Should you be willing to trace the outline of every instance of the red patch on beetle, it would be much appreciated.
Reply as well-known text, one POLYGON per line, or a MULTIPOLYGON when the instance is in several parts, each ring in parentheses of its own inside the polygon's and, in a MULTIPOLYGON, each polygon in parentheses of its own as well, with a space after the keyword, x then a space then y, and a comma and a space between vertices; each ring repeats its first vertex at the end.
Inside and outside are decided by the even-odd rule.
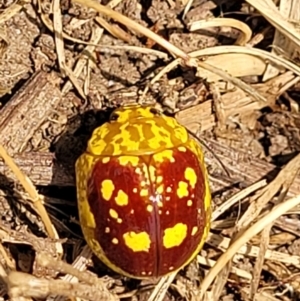
POLYGON ((170 162, 167 158, 162 162, 155 162, 152 156, 140 156, 138 166, 132 166, 130 162, 125 166, 119 164, 118 157, 111 157, 109 163, 102 163, 102 156, 95 165, 88 182, 88 201, 95 218, 96 226, 94 237, 99 243, 109 261, 128 274, 137 277, 162 276, 184 265, 192 256, 201 241, 206 223, 206 214, 204 206, 205 184, 203 170, 195 154, 188 149, 183 153, 177 149, 173 149, 173 157, 176 161, 170 162), (151 241, 148 251, 135 252, 127 247, 123 239, 123 234, 132 231, 136 233, 147 232, 151 241), (164 229, 172 228, 178 223, 187 224, 187 234, 179 246, 175 246, 171 248, 165 248, 163 244, 164 229), (188 185, 189 196, 178 197, 177 190, 180 181, 189 183, 185 178, 184 174, 187 167, 193 168, 197 178, 194 189, 188 185), (103 199, 101 192, 101 185, 104 180, 111 180, 115 187, 109 201, 103 199), (117 205, 115 199, 120 189, 128 195, 128 204, 124 206, 117 205), (162 177, 162 183, 149 183, 150 165, 155 166, 155 178, 162 177), (110 209, 116 210, 121 223, 109 215, 110 209), (161 184, 165 185, 162 193, 157 194, 156 190, 161 184), (140 193, 142 189, 147 189, 148 195, 143 197, 140 193), (153 205, 153 211, 147 210, 147 205, 153 205), (198 231, 191 236, 194 227, 198 227, 198 231), (118 244, 112 243, 113 239, 118 239, 118 244), (142 183, 146 186, 141 187, 142 183))

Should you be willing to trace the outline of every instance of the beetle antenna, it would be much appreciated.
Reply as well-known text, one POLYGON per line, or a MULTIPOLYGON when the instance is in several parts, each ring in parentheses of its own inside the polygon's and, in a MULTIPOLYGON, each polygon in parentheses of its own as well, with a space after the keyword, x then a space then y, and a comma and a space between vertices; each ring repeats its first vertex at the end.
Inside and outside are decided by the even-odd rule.
POLYGON ((221 160, 220 159, 215 153, 207 144, 204 140, 200 139, 197 135, 188 129, 187 130, 190 135, 191 135, 202 145, 211 153, 216 161, 217 161, 221 168, 222 168, 229 178, 231 178, 230 174, 228 170, 221 160))

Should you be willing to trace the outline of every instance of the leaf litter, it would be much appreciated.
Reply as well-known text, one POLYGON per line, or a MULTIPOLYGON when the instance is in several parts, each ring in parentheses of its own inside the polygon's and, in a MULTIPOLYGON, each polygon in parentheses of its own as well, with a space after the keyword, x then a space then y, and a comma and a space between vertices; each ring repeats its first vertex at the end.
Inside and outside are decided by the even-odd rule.
MULTIPOLYGON (((0 155, 12 172, 3 176, 0 201, 3 215, 0 227, 0 272, 4 285, 0 292, 3 299, 20 300, 42 299, 49 300, 77 299, 102 300, 132 299, 137 300, 171 300, 179 298, 190 300, 293 300, 299 298, 300 249, 299 244, 299 129, 299 54, 300 36, 298 28, 297 0, 281 0, 279 4, 269 0, 226 1, 150 1, 145 9, 143 2, 122 0, 101 4, 93 0, 49 1, 1 1, 0 28, 2 62, 0 68, 2 77, 0 89, 4 114, 11 101, 11 95, 21 89, 23 82, 38 72, 58 74, 61 97, 60 103, 47 112, 41 124, 27 134, 25 146, 19 148, 25 156, 54 153, 57 160, 62 160, 58 168, 72 165, 99 117, 96 112, 109 110, 117 105, 128 102, 151 103, 176 116, 178 120, 201 139, 221 158, 224 153, 231 178, 227 178, 208 150, 206 160, 209 169, 214 200, 214 209, 211 232, 204 248, 193 262, 182 271, 157 280, 135 281, 114 274, 93 258, 78 230, 74 196, 74 186, 40 185, 31 181, 31 172, 24 173, 14 162, 15 153, 7 154, 5 140, 1 141, 0 155), (16 36, 22 37, 22 42, 18 44, 16 36), (64 216, 66 206, 70 215, 64 216), (64 197, 71 190, 71 198, 64 197), (83 122, 85 129, 78 129, 83 122)), ((10 117, 17 126, 20 121, 12 109, 10 117)), ((51 90, 46 90, 45 95, 51 98, 51 90)), ((72 170, 68 176, 73 180, 72 170)))

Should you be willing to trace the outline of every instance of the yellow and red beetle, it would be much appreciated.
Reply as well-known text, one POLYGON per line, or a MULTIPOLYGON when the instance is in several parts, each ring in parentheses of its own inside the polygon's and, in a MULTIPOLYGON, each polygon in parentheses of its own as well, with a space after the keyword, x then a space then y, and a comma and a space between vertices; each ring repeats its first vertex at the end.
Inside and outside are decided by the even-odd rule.
POLYGON ((211 198, 206 168, 204 164, 203 152, 197 143, 189 137, 187 130, 174 119, 161 113, 151 106, 135 105, 126 105, 117 109, 111 114, 110 121, 94 130, 85 153, 80 156, 76 163, 76 178, 79 213, 81 226, 86 240, 95 255, 114 271, 133 278, 145 278, 162 276, 180 269, 189 263, 201 249, 207 237, 210 228, 211 198))

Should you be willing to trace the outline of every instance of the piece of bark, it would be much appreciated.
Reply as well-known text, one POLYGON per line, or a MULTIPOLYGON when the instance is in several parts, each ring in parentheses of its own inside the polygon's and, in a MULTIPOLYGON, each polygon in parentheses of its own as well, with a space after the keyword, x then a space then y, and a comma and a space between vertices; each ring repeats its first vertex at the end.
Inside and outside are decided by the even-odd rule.
MULTIPOLYGON (((256 101, 242 90, 238 89, 232 92, 229 92, 221 96, 222 112, 225 119, 234 118, 263 108, 269 106, 273 106, 278 96, 278 94, 281 88, 295 77, 291 72, 287 72, 263 84, 257 84, 252 86, 257 89, 260 94, 268 100, 265 103, 256 101)), ((176 114, 176 119, 190 130, 194 132, 209 130, 216 125, 216 118, 213 112, 213 100, 208 100, 208 101, 181 111, 176 114)))
POLYGON ((39 71, 32 76, 25 84, 9 101, 1 110, 0 119, 0 142, 7 152, 11 155, 21 152, 31 138, 50 114, 54 110, 55 110, 61 99, 61 93, 58 86, 60 79, 56 73, 46 73, 42 71, 39 71))
MULTIPOLYGON (((27 152, 20 154, 15 154, 13 158, 15 162, 22 171, 32 180, 35 185, 48 186, 46 185, 63 186, 75 186, 74 173, 75 167, 70 166, 68 167, 64 166, 57 161, 54 154, 49 152, 27 152)), ((6 165, 1 159, 0 162, 0 173, 4 175, 10 179, 15 179, 14 175, 10 169, 6 165)))

